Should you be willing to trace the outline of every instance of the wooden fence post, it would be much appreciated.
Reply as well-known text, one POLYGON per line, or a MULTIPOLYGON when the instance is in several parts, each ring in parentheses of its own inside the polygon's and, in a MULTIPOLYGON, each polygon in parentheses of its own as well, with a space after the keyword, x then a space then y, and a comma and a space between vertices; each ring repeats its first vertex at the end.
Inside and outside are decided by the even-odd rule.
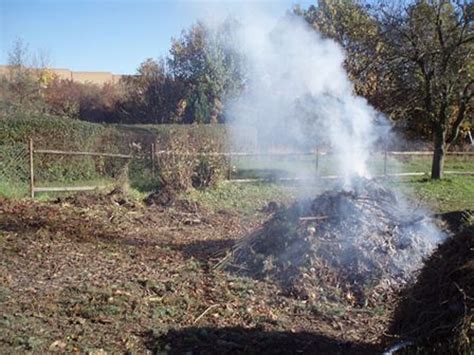
POLYGON ((384 166, 383 170, 384 172, 384 176, 387 176, 387 148, 385 144, 384 146, 384 166))
POLYGON ((152 167, 151 165, 152 174, 152 178, 155 178, 155 145, 153 142, 151 145, 151 161, 152 167))
POLYGON ((229 158, 228 163, 229 164, 228 169, 228 179, 229 181, 232 180, 232 168, 233 170, 232 163, 232 154, 229 154, 229 158))
POLYGON ((34 139, 30 138, 29 143, 29 154, 30 174, 30 196, 33 200, 35 198, 34 179, 34 151, 33 140, 34 139))
POLYGON ((320 175, 319 174, 319 147, 316 148, 316 153, 315 168, 316 176, 320 175))

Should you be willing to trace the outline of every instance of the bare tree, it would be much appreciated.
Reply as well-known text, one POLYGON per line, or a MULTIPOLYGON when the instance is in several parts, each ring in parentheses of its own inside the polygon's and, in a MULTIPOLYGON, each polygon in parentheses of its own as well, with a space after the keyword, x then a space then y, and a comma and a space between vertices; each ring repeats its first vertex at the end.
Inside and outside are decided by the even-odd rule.
POLYGON ((400 94, 405 93, 405 99, 415 112, 419 111, 431 126, 434 148, 431 176, 434 180, 442 178, 446 150, 457 139, 461 125, 472 109, 474 90, 474 60, 473 56, 474 42, 473 14, 474 6, 472 2, 464 1, 430 0, 421 0, 414 2, 402 2, 400 6, 388 8, 393 2, 382 3, 380 21, 386 47, 386 66, 396 80, 394 84, 400 94), (408 92, 413 97, 406 97, 408 92))
POLYGON ((39 89, 31 67, 31 57, 28 46, 20 37, 14 41, 12 48, 8 54, 8 66, 9 91, 12 95, 11 100, 19 105, 19 108, 29 104, 35 94, 37 94, 39 89))
POLYGON ((7 79, 4 83, 4 95, 9 107, 15 110, 40 111, 45 111, 44 100, 42 90, 52 78, 52 75, 47 75, 47 67, 49 63, 49 57, 46 51, 39 51, 32 55, 27 44, 22 39, 18 38, 14 42, 8 56, 8 70, 7 79), (50 80, 47 80, 48 76, 50 80))

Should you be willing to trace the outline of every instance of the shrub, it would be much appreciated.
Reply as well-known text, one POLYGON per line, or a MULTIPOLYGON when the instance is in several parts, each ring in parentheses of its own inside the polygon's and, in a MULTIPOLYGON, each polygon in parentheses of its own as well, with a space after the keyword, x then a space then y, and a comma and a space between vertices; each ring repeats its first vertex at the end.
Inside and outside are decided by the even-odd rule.
POLYGON ((160 150, 173 152, 172 154, 164 153, 158 153, 158 166, 160 183, 164 186, 177 190, 187 190, 192 187, 197 188, 204 188, 214 186, 223 177, 228 165, 227 160, 221 156, 215 156, 205 155, 205 153, 224 152, 226 144, 225 135, 224 127, 211 125, 204 128, 200 126, 188 126, 188 129, 182 128, 184 126, 176 126, 169 129, 165 135, 163 131, 157 138, 157 145, 160 150))
POLYGON ((165 144, 166 150, 173 153, 158 152, 157 156, 158 176, 160 184, 167 189, 176 190, 187 190, 192 186, 191 179, 193 172, 193 157, 188 153, 193 153, 186 150, 186 141, 183 136, 178 135, 167 137, 168 142, 165 144))

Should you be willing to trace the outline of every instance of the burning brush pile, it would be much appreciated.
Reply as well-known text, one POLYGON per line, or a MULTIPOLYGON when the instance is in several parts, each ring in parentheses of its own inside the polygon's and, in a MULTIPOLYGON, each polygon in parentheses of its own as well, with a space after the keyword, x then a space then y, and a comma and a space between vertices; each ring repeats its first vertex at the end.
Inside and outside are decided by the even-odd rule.
POLYGON ((393 192, 371 180, 360 179, 355 182, 350 190, 340 189, 326 192, 313 199, 300 201, 289 207, 280 209, 258 230, 240 242, 220 265, 227 270, 259 279, 269 278, 279 283, 287 293, 300 298, 347 303, 356 306, 374 305, 384 300, 387 294, 413 278, 413 271, 420 266, 423 258, 429 255, 440 239, 439 233, 426 217, 409 212, 393 192))

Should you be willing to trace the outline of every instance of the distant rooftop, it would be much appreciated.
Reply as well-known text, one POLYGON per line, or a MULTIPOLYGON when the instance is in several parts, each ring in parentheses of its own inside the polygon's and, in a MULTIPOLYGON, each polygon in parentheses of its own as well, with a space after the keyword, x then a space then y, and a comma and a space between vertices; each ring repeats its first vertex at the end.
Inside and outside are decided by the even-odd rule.
MULTIPOLYGON (((117 83, 121 79, 122 75, 114 74, 110 72, 83 71, 72 71, 68 69, 64 68, 48 68, 51 72, 58 76, 60 79, 69 80, 80 83, 89 83, 101 85, 108 83, 117 83)), ((0 65, 0 75, 8 73, 8 65, 0 65)))

